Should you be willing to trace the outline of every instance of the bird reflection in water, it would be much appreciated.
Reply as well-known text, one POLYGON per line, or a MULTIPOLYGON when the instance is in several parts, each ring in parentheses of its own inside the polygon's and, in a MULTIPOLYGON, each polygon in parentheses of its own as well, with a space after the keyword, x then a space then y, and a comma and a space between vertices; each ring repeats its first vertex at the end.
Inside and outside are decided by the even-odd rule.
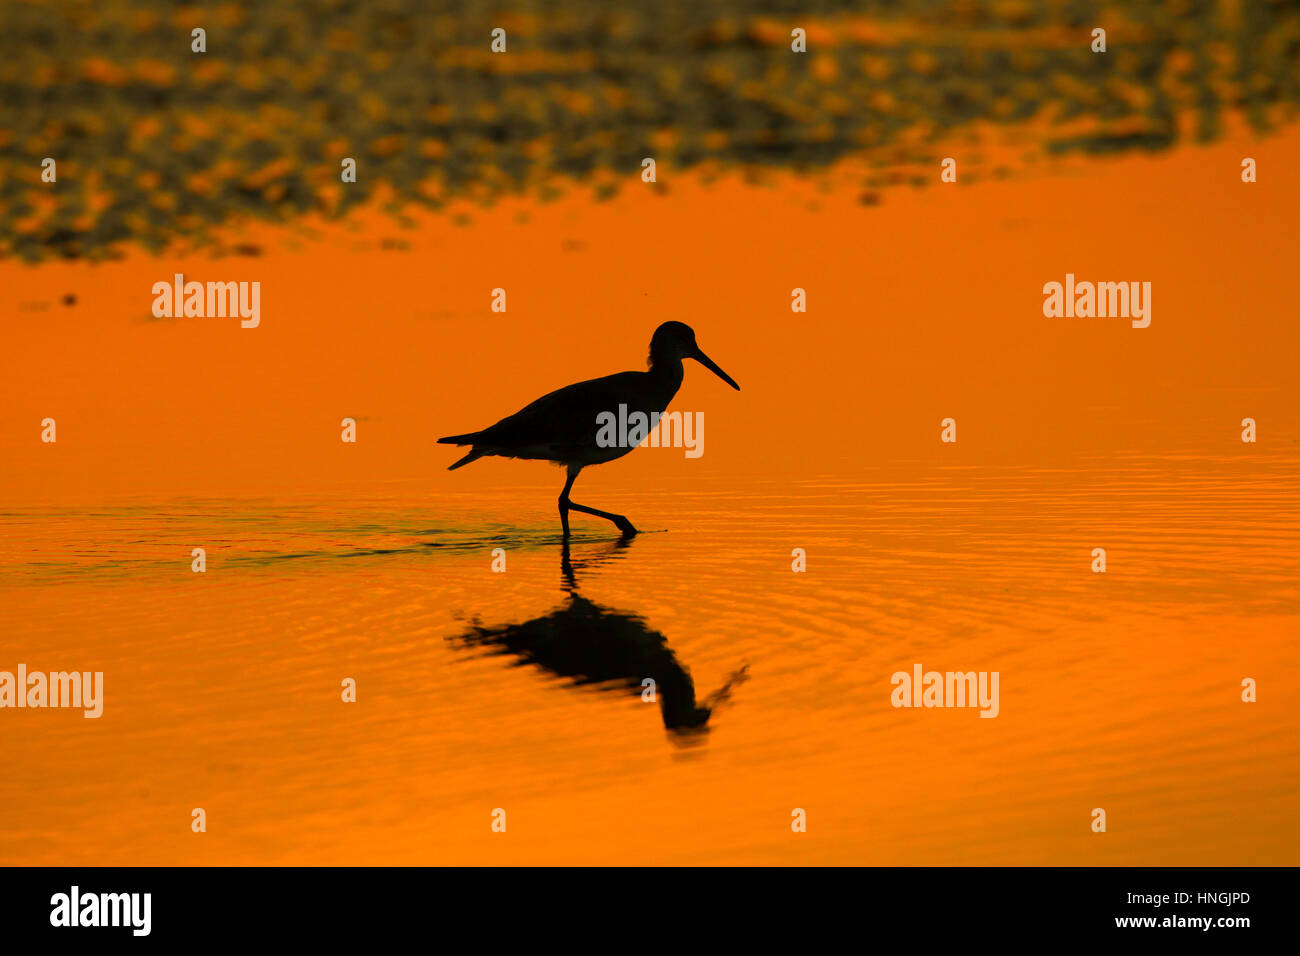
MULTIPOLYGON (((450 639, 464 646, 487 648, 493 653, 516 656, 519 665, 533 665, 570 680, 575 686, 604 685, 602 689, 617 690, 643 695, 647 679, 652 680, 664 725, 678 743, 707 733, 709 720, 716 708, 728 699, 732 688, 745 679, 746 666, 735 672, 721 689, 697 704, 694 683, 687 669, 677 660, 664 635, 648 627, 638 616, 610 610, 582 597, 577 590, 575 569, 567 538, 562 543, 561 568, 566 601, 546 615, 519 624, 485 627, 475 621, 467 632, 450 639)), ((576 565, 581 570, 615 557, 628 549, 633 539, 627 535, 611 545, 608 550, 576 565)))

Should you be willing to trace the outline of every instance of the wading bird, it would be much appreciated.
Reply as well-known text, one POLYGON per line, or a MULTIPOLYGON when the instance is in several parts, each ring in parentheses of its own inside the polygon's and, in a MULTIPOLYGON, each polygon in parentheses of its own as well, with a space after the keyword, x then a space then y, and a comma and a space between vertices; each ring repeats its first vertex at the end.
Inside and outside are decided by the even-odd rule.
POLYGON ((680 387, 684 377, 683 358, 695 359, 738 391, 740 386, 698 348, 693 330, 682 322, 668 321, 657 328, 650 342, 648 372, 624 372, 570 385, 543 396, 516 413, 481 431, 439 438, 439 443, 471 446, 469 453, 448 467, 453 470, 485 456, 545 460, 566 466, 567 478, 558 502, 564 536, 569 536, 568 512, 572 510, 611 520, 624 534, 637 534, 637 530, 626 517, 573 503, 568 496, 581 468, 621 458, 635 446, 635 442, 609 444, 598 442, 598 416, 615 413, 621 405, 649 416, 663 412, 680 387))

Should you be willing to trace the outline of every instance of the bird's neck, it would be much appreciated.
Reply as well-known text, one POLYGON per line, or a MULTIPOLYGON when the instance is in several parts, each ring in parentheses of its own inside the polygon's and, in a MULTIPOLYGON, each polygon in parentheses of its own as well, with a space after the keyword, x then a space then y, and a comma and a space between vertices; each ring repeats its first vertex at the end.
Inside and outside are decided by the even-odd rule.
POLYGON ((664 408, 679 389, 684 379, 683 361, 679 358, 669 359, 660 359, 652 363, 648 372, 650 379, 658 391, 663 393, 664 408))

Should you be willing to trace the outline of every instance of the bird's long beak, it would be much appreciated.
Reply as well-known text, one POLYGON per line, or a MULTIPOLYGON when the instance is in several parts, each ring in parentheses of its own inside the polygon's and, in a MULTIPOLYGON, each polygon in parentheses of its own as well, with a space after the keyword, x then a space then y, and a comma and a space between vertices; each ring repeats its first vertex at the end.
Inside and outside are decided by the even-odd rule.
POLYGON ((740 390, 740 386, 702 351, 697 346, 694 353, 691 357, 695 358, 699 362, 736 390, 740 390))

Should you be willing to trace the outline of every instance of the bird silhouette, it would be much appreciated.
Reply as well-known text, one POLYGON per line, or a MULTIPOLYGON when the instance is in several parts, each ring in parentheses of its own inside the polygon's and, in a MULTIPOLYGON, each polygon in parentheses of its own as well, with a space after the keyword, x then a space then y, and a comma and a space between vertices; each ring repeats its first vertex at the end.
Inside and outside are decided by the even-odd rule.
POLYGON ((649 349, 648 372, 624 372, 570 385, 543 396, 517 412, 480 431, 439 438, 439 443, 472 446, 466 455, 448 467, 451 471, 486 456, 550 461, 567 467, 567 478, 558 501, 564 537, 569 536, 569 510, 577 511, 610 520, 625 536, 638 533, 627 517, 578 504, 568 497, 579 472, 586 466, 607 462, 626 455, 638 442, 611 443, 598 441, 598 417, 617 414, 624 405, 628 416, 641 411, 648 421, 664 411, 680 387, 684 377, 683 359, 695 359, 738 391, 740 386, 698 347, 693 329, 683 323, 671 320, 660 325, 653 334, 649 349))

